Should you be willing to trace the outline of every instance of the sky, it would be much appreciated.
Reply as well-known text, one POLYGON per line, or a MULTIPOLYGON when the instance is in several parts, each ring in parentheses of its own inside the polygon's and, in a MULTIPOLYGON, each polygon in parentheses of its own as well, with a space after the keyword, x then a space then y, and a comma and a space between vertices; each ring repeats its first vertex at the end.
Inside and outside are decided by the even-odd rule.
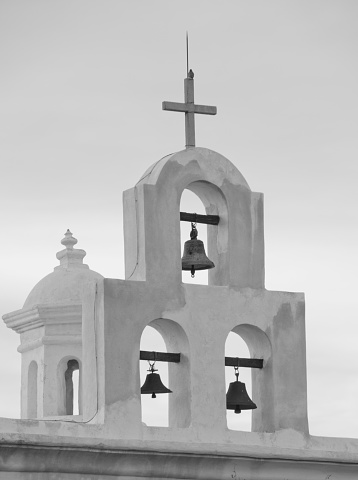
MULTIPOLYGON (((111 0, 1 0, 0 5, 0 222, 1 228, 0 315, 20 309, 32 287, 58 264, 55 255, 62 248, 60 241, 68 227, 88 254, 84 262, 106 277, 124 278, 122 192, 134 186, 148 166, 167 154, 184 149, 184 114, 161 111, 162 100, 183 102, 183 80, 186 75, 185 32, 189 32, 189 65, 195 73, 195 103, 218 106, 217 116, 196 116, 196 146, 207 147, 227 157, 243 174, 253 191, 264 192, 265 224, 266 288, 270 290, 305 292, 309 423, 311 435, 358 437, 358 365, 356 358, 358 335, 357 255, 358 235, 357 219, 358 33, 356 26, 358 3, 353 0, 223 0, 219 1, 111 0)), ((0 378, 3 383, 0 416, 19 417, 20 361, 18 334, 0 325, 0 378)))

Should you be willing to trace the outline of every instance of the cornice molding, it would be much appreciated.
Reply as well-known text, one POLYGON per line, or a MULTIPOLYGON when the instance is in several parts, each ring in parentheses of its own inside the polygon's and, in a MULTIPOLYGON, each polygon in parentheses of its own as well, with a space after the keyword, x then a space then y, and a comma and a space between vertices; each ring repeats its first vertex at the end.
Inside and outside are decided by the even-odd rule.
POLYGON ((352 479, 357 477, 358 465, 355 460, 332 458, 321 459, 295 458, 288 456, 262 455, 258 452, 254 455, 243 454, 183 452, 163 450, 107 448, 99 445, 85 446, 79 442, 78 446, 46 445, 39 443, 9 443, 5 441, 1 444, 0 455, 0 472, 22 472, 21 478, 33 478, 33 474, 60 474, 63 479, 75 475, 91 475, 99 479, 108 476, 126 479, 130 478, 185 479, 198 479, 217 480, 221 478, 230 478, 260 480, 271 478, 293 478, 303 480, 329 478, 339 478, 352 479))
POLYGON ((40 338, 21 344, 17 349, 18 353, 23 353, 40 347, 44 345, 82 345, 82 335, 76 335, 70 334, 72 335, 46 335, 40 338))
POLYGON ((60 304, 58 305, 37 305, 28 309, 22 309, 4 315, 2 318, 7 327, 12 329, 18 333, 22 333, 51 324, 81 323, 82 319, 82 304, 60 304))

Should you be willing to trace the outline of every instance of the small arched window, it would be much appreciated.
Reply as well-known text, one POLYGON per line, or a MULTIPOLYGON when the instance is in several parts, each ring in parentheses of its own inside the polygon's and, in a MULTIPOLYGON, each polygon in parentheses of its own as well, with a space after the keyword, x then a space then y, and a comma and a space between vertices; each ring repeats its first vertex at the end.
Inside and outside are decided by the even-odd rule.
POLYGON ((66 411, 66 415, 77 415, 80 413, 79 384, 79 363, 76 359, 72 359, 67 361, 67 368, 64 374, 65 378, 65 393, 66 411))

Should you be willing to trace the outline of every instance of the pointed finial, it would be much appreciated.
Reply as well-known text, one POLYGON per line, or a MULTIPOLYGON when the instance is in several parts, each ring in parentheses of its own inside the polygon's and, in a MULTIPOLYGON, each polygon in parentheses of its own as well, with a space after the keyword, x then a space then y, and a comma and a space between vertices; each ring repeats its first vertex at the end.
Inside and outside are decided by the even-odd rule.
POLYGON ((187 78, 191 78, 192 79, 194 78, 194 74, 191 68, 189 71, 189 47, 188 32, 186 32, 186 49, 187 71, 187 78))
POLYGON ((171 102, 166 101, 162 102, 162 109, 164 110, 180 112, 185 112, 185 144, 186 148, 191 148, 195 147, 195 114, 217 115, 217 108, 213 106, 201 105, 196 105, 194 102, 194 73, 189 67, 189 58, 188 33, 187 35, 187 68, 186 77, 184 80, 184 95, 185 103, 171 102))
POLYGON ((187 75, 188 77, 189 69, 189 47, 188 34, 188 30, 186 33, 186 52, 187 68, 187 75))
POLYGON ((73 235, 69 229, 68 228, 65 234, 64 233, 65 237, 61 240, 61 244, 65 246, 67 250, 73 250, 73 246, 78 243, 78 241, 77 239, 73 237, 73 235))
POLYGON ((56 254, 57 259, 60 260, 60 266, 54 268, 89 268, 88 265, 83 264, 83 259, 86 255, 85 251, 81 249, 76 249, 72 247, 77 244, 78 240, 74 238, 72 233, 68 228, 64 237, 61 241, 61 244, 65 246, 65 249, 60 251, 56 254))

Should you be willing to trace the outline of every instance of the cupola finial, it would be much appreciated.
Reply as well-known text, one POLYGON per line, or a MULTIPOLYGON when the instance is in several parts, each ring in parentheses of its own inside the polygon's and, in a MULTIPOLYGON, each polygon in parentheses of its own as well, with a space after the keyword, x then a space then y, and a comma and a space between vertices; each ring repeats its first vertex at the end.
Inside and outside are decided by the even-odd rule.
POLYGON ((55 268, 68 268, 72 267, 79 268, 89 268, 88 265, 83 264, 83 259, 86 255, 85 251, 81 249, 75 249, 74 247, 79 241, 75 238, 74 238, 72 233, 68 228, 64 237, 61 241, 61 244, 65 246, 65 249, 60 251, 56 254, 57 259, 60 260, 60 266, 55 268))
POLYGON ((68 228, 65 234, 64 233, 65 237, 61 240, 61 244, 65 246, 67 250, 73 250, 73 246, 78 243, 78 239, 74 238, 72 233, 68 228))

